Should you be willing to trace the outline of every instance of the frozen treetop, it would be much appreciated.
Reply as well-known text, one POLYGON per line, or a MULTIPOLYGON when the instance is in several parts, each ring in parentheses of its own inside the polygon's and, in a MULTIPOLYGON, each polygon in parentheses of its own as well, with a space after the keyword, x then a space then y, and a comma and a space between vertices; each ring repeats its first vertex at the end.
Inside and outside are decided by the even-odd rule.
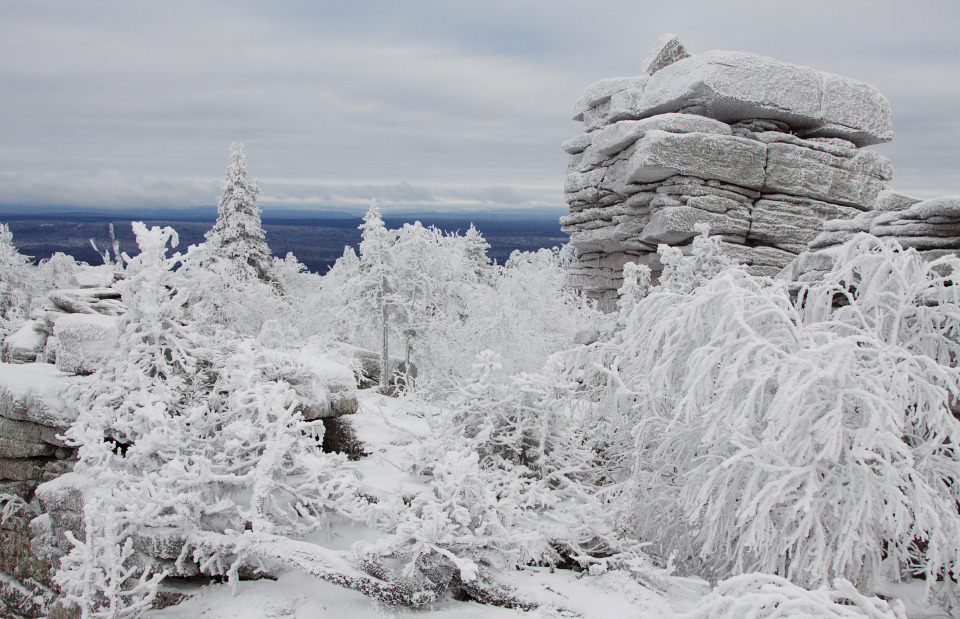
POLYGON ((756 119, 781 121, 800 137, 843 138, 859 147, 891 141, 893 136, 891 111, 888 101, 875 87, 857 80, 779 61, 753 53, 733 51, 712 51, 690 56, 675 35, 663 35, 640 66, 646 74, 638 77, 606 79, 589 86, 574 108, 574 120, 584 120, 584 112, 599 105, 608 103, 616 110, 611 120, 641 119, 668 112, 681 112, 700 115, 730 123, 756 119))

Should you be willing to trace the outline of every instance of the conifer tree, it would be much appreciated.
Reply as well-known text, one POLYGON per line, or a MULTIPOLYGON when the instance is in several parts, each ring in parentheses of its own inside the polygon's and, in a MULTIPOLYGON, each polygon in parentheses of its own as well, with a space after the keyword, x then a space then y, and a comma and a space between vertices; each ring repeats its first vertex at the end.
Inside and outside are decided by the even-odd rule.
POLYGON ((394 301, 395 284, 393 274, 390 235, 383 222, 377 202, 373 200, 360 228, 362 232, 362 240, 360 244, 360 276, 354 284, 360 289, 354 291, 361 300, 373 305, 379 317, 381 332, 381 353, 380 388, 385 391, 389 384, 389 319, 394 301))
POLYGON ((206 236, 212 259, 227 258, 245 269, 250 267, 259 279, 267 281, 272 280, 271 271, 272 255, 264 239, 265 235, 260 218, 261 212, 255 203, 259 193, 257 182, 248 175, 242 143, 233 142, 231 146, 231 162, 227 169, 218 206, 218 219, 206 236))
POLYGON ((472 223, 464 236, 466 257, 474 268, 475 272, 479 278, 489 269, 490 260, 486 253, 490 249, 490 245, 472 223))

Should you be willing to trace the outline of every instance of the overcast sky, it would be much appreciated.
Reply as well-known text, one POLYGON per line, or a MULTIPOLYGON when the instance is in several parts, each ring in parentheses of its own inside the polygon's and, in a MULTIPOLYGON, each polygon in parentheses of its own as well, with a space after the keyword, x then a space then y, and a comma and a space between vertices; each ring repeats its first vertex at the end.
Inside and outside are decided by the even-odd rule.
POLYGON ((0 204, 49 204, 91 207, 215 205, 232 141, 244 142, 250 171, 261 182, 261 206, 362 206, 375 196, 389 210, 411 204, 441 209, 463 206, 561 207, 566 157, 559 143, 578 134, 581 126, 570 120, 570 108, 587 85, 601 78, 639 74, 642 59, 661 33, 676 32, 692 54, 713 49, 744 50, 868 81, 891 100, 896 138, 891 144, 874 147, 894 161, 894 188, 920 196, 960 193, 960 6, 956 0, 842 0, 563 1, 487 0, 480 2, 383 0, 379 1, 264 1, 0 0, 0 204))

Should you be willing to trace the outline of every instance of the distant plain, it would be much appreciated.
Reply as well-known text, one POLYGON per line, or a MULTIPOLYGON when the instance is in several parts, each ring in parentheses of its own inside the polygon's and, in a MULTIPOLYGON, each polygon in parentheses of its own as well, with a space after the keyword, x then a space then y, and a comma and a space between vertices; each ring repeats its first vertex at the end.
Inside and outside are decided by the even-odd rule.
MULTIPOLYGON (((148 225, 171 226, 177 231, 180 240, 177 250, 183 252, 191 245, 200 243, 216 219, 213 209, 193 211, 178 211, 170 217, 160 217, 156 212, 118 211, 49 213, 39 209, 32 213, 26 210, 7 213, 0 211, 0 222, 7 223, 13 234, 13 242, 21 254, 32 257, 35 261, 46 259, 59 250, 89 264, 100 264, 103 260, 90 244, 91 238, 101 250, 110 246, 109 223, 113 225, 122 252, 136 255, 137 249, 130 222, 140 220, 148 225)), ((311 271, 322 274, 342 255, 346 245, 357 249, 360 240, 361 217, 343 213, 292 216, 289 212, 274 217, 265 211, 262 218, 267 242, 275 256, 283 257, 290 251, 311 271)), ((494 215, 484 218, 458 213, 411 213, 396 216, 384 215, 387 228, 399 228, 405 223, 419 221, 426 226, 435 226, 443 231, 465 233, 472 222, 491 246, 488 256, 502 265, 513 250, 530 251, 562 245, 570 238, 560 230, 559 218, 539 213, 528 215, 512 213, 504 217, 494 215)))

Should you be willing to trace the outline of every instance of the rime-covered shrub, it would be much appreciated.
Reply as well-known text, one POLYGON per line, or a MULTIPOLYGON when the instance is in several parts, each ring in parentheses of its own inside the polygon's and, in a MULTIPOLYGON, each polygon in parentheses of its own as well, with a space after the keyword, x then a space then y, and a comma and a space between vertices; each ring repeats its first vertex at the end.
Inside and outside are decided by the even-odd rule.
POLYGON ((12 234, 6 224, 0 224, 0 340, 18 329, 21 324, 26 320, 34 285, 33 267, 29 264, 29 258, 21 255, 13 244, 12 234))
POLYGON ((960 426, 949 410, 960 392, 960 373, 955 365, 960 324, 960 259, 951 256, 928 264, 915 252, 860 236, 841 255, 832 273, 822 282, 806 285, 795 302, 784 283, 750 275, 736 267, 724 270, 694 287, 663 284, 637 303, 617 336, 582 353, 572 370, 585 385, 579 401, 589 407, 585 422, 596 429, 594 445, 619 496, 616 514, 621 531, 652 542, 658 553, 719 577, 753 571, 782 575, 800 584, 819 584, 840 577, 863 584, 877 571, 882 557, 927 574, 930 579, 960 571, 960 518, 957 509, 960 462, 954 457, 960 426))
POLYGON ((744 617, 756 618, 807 617, 822 619, 866 618, 873 619, 907 619, 903 604, 899 600, 891 604, 878 598, 862 595, 848 580, 836 579, 830 588, 825 586, 814 590, 806 590, 778 576, 754 573, 735 576, 719 583, 711 593, 700 601, 691 613, 684 615, 685 619, 740 619, 744 617))
MULTIPOLYGON (((323 427, 319 422, 305 422, 298 410, 305 398, 298 390, 308 389, 307 370, 287 351, 265 349, 256 339, 221 338, 216 341, 198 332, 187 318, 185 296, 175 290, 172 268, 181 257, 166 258, 166 244, 177 239, 172 229, 149 229, 137 222, 133 225, 142 254, 125 258, 127 276, 119 286, 127 311, 121 319, 119 353, 71 394, 81 405, 77 420, 66 434, 79 449, 76 472, 98 481, 84 496, 87 510, 112 510, 110 529, 93 527, 60 569, 59 580, 99 609, 126 578, 131 527, 172 527, 183 540, 207 531, 233 537, 248 529, 258 534, 305 534, 325 525, 331 515, 363 517, 366 502, 360 499, 344 457, 320 452, 323 427)), ((206 571, 229 571, 233 558, 212 553, 204 556, 206 571)), ((152 580, 146 575, 138 581, 141 592, 152 580)))
POLYGON ((535 372, 552 353, 572 345, 576 332, 603 322, 602 316, 587 300, 566 287, 567 269, 574 255, 571 248, 514 253, 505 265, 491 265, 485 253, 487 244, 474 228, 465 235, 444 235, 435 229, 409 223, 398 230, 386 230, 378 213, 371 210, 364 223, 364 237, 359 258, 348 250, 323 278, 322 289, 311 304, 326 309, 317 318, 329 336, 360 347, 381 351, 395 350, 418 367, 417 384, 423 394, 441 398, 456 391, 457 385, 469 377, 474 356, 487 349, 499 352, 508 372, 535 372))
POLYGON ((631 538, 616 535, 607 524, 602 501, 593 493, 592 454, 583 447, 584 440, 561 407, 571 386, 560 381, 556 372, 549 368, 538 374, 504 375, 498 354, 486 351, 477 356, 473 378, 440 421, 435 437, 424 447, 418 470, 430 474, 427 491, 417 495, 406 509, 388 506, 383 509, 393 533, 374 547, 364 549, 365 555, 400 560, 406 577, 436 580, 442 576, 464 583, 489 583, 497 572, 532 563, 552 565, 570 559, 584 566, 616 567, 630 570, 647 584, 658 586, 660 574, 631 538))

